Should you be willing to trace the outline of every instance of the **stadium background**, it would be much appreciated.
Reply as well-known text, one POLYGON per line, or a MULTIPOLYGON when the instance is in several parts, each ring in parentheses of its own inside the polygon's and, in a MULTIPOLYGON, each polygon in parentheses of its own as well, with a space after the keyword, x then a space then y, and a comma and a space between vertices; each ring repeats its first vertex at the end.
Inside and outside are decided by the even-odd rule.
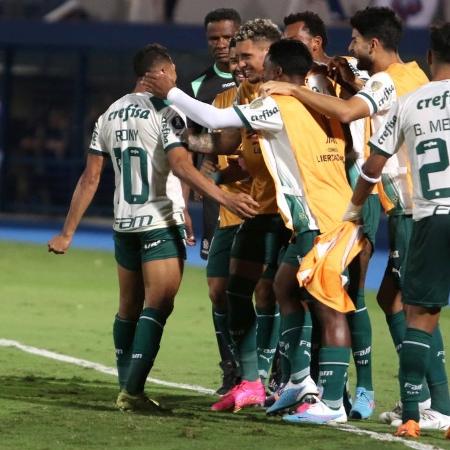
MULTIPOLYGON (((34 241, 43 244, 60 225, 69 203, 71 194, 83 167, 91 132, 96 119, 110 103, 132 89, 134 84, 131 62, 135 50, 150 42, 158 42, 168 47, 176 63, 180 87, 209 64, 202 20, 206 12, 223 4, 219 1, 155 1, 139 2, 150 6, 144 11, 156 13, 158 4, 167 8, 161 17, 143 17, 148 23, 137 22, 128 15, 120 16, 120 6, 128 2, 119 0, 88 2, 92 5, 108 6, 101 15, 83 8, 83 2, 49 0, 45 1, 25 0, 12 2, 5 0, 0 2, 1 27, 0 32, 0 239, 34 241)), ((113 172, 110 164, 104 173, 100 187, 83 223, 85 233, 79 233, 74 245, 97 248, 112 248, 110 229, 112 213, 113 172)), ((236 7, 246 19, 256 15, 273 17, 280 25, 285 14, 296 9, 296 2, 281 2, 277 7, 270 2, 230 1, 225 5, 236 7)), ((407 29, 402 40, 401 53, 404 60, 416 59, 424 66, 428 38, 426 29, 407 29)), ((328 54, 346 54, 351 32, 344 17, 337 17, 336 12, 329 30, 328 54)), ((387 243, 385 225, 383 221, 378 234, 377 254, 371 265, 368 288, 376 288, 381 276, 387 243)), ((197 235, 201 235, 200 204, 193 202, 191 210, 197 235)), ((188 254, 191 264, 201 264, 196 248, 188 254)), ((325 2, 308 2, 317 5, 325 2)))

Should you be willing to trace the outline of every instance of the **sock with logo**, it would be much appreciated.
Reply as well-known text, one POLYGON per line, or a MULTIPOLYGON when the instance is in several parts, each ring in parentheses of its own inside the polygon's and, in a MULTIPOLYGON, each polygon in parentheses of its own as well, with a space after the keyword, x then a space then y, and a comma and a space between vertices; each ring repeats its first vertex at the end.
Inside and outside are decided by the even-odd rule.
POLYGON ((356 381, 356 386, 365 388, 369 391, 373 391, 372 376, 372 332, 370 318, 365 304, 364 289, 358 289, 355 303, 356 311, 347 315, 351 336, 353 357, 355 364, 357 380, 356 381))
POLYGON ((146 379, 152 367, 160 346, 160 343, 167 317, 165 314, 158 310, 151 308, 145 308, 142 312, 137 324, 133 345, 131 361, 128 377, 125 387, 126 391, 133 396, 143 392, 146 379))
POLYGON ((228 317, 228 325, 232 339, 236 346, 239 365, 241 369, 241 377, 243 380, 254 381, 258 379, 258 362, 256 350, 256 317, 252 299, 256 282, 233 274, 229 278, 227 289, 227 293, 229 302, 228 317))
POLYGON ((322 400, 330 409, 339 409, 343 403, 343 393, 345 384, 346 374, 348 368, 350 356, 350 348, 346 347, 322 347, 319 352, 319 387, 322 391, 322 400))
POLYGON ((286 343, 283 339, 282 334, 284 327, 284 318, 280 313, 280 319, 279 346, 280 369, 281 371, 281 381, 280 379, 281 384, 286 384, 289 380, 291 371, 289 359, 287 353, 286 347, 286 343))
MULTIPOLYGON (((401 349, 406 330, 406 318, 403 310, 398 312, 391 315, 386 315, 386 319, 395 348, 398 354, 400 354, 401 349)), ((430 398, 430 393, 427 382, 424 381, 422 390, 418 396, 418 402, 424 402, 430 398)), ((400 372, 401 368, 399 368, 399 378, 401 377, 400 372)))
POLYGON ((430 354, 430 361, 426 377, 431 395, 431 409, 435 410, 450 417, 450 403, 448 381, 445 364, 445 354, 442 336, 439 325, 438 324, 432 335, 430 354))
POLYGON ((309 312, 305 312, 302 307, 300 310, 286 315, 283 318, 281 335, 284 345, 284 349, 289 361, 290 367, 290 380, 294 383, 299 383, 305 379, 310 373, 311 332, 312 332, 311 316, 309 312))
POLYGON ((213 305, 212 309, 213 325, 214 323, 215 332, 221 359, 221 361, 233 361, 235 364, 236 352, 234 343, 231 337, 230 332, 228 328, 228 312, 219 309, 213 305))
POLYGON ((274 305, 267 308, 260 308, 256 307, 256 340, 257 346, 258 372, 263 384, 268 377, 270 369, 276 349, 278 341, 280 325, 280 315, 278 305, 274 305))
POLYGON ((407 328, 400 353, 400 387, 402 406, 402 417, 403 423, 411 419, 419 422, 420 415, 419 414, 418 399, 429 364, 432 339, 431 335, 422 330, 411 328, 407 328))
POLYGON ((132 348, 137 322, 123 319, 122 319, 116 314, 113 326, 113 335, 116 357, 116 364, 118 372, 118 380, 120 389, 124 388, 128 376, 128 372, 131 360, 132 348))

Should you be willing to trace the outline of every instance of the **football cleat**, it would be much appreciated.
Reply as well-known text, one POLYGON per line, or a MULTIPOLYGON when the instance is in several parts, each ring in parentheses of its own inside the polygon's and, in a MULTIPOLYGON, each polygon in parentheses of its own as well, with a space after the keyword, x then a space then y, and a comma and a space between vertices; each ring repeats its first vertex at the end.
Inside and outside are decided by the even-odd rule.
POLYGON ((221 396, 224 395, 232 389, 235 385, 239 384, 240 380, 238 375, 238 371, 234 362, 230 360, 226 360, 228 361, 223 361, 219 363, 220 368, 221 368, 223 373, 222 380, 222 384, 216 391, 217 394, 221 396))
POLYGON ((369 391, 362 387, 357 387, 355 397, 349 416, 352 419, 358 420, 365 419, 369 418, 373 413, 375 408, 374 395, 374 391, 369 391))
POLYGON ((238 385, 236 385, 224 395, 223 395, 219 401, 214 403, 211 407, 211 410, 216 411, 225 411, 233 409, 235 404, 235 394, 240 385, 239 383, 238 385))
POLYGON ((446 432, 445 434, 445 438, 450 440, 450 427, 449 427, 446 432))
POLYGON ((265 401, 265 389, 260 379, 254 381, 249 381, 245 380, 240 383, 234 393, 234 408, 233 412, 235 413, 239 411, 243 408, 249 406, 263 406, 265 401))
POLYGON ((119 394, 116 401, 116 406, 119 410, 129 412, 143 412, 155 414, 159 414, 170 411, 164 410, 157 401, 150 399, 147 395, 143 393, 136 395, 132 395, 123 389, 119 394))
POLYGON ((270 394, 265 396, 266 397, 264 405, 265 408, 268 408, 274 404, 279 398, 286 384, 282 383, 283 384, 280 384, 278 388, 270 394))
MULTIPOLYGON (((450 426, 450 416, 445 415, 437 411, 431 409, 427 409, 420 412, 420 418, 419 423, 420 429, 427 430, 441 430, 446 431, 450 426)), ((402 423, 402 421, 397 419, 392 421, 391 424, 392 426, 399 427, 402 423)))
MULTIPOLYGON (((399 400, 391 411, 382 412, 379 416, 380 422, 388 424, 392 424, 393 420, 401 421, 402 417, 402 404, 399 400)), ((422 402, 419 402, 419 413, 426 409, 430 409, 431 405, 431 399, 428 399, 422 402)))
POLYGON ((395 436, 404 437, 418 438, 420 435, 420 428, 419 423, 413 420, 409 420, 405 423, 400 425, 395 433, 394 432, 395 436))
POLYGON ((294 414, 287 414, 282 417, 284 421, 297 424, 301 423, 314 424, 341 423, 347 423, 347 416, 343 404, 337 411, 330 408, 322 401, 317 398, 315 403, 304 403, 299 406, 294 414))
POLYGON ((289 381, 283 389, 279 397, 266 411, 266 415, 274 415, 285 411, 296 406, 301 403, 305 396, 310 395, 318 395, 319 393, 317 386, 311 377, 307 376, 301 383, 295 384, 289 381))

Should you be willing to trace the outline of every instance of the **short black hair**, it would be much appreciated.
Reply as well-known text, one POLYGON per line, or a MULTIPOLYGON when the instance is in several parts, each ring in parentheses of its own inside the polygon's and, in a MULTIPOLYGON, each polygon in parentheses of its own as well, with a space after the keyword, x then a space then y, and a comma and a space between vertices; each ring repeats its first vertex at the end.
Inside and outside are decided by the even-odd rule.
POLYGON ((209 23, 214 22, 224 21, 228 20, 233 22, 239 26, 242 22, 240 14, 234 9, 230 8, 220 8, 210 12, 205 16, 204 21, 204 27, 206 28, 209 23))
POLYGON ((298 13, 293 13, 285 17, 283 21, 285 26, 299 22, 304 22, 305 26, 312 37, 320 36, 322 40, 322 47, 325 48, 328 42, 325 24, 319 15, 311 11, 305 11, 298 13))
POLYGON ((385 7, 368 7, 363 10, 357 11, 350 20, 351 26, 359 32, 364 38, 369 39, 375 38, 379 39, 385 49, 397 51, 400 42, 402 31, 402 22, 392 9, 385 7))
POLYGON ((157 43, 153 43, 146 46, 141 49, 136 53, 134 57, 133 62, 134 71, 137 77, 141 77, 154 66, 157 62, 164 61, 171 61, 171 58, 166 48, 157 43))
POLYGON ((449 22, 441 24, 432 26, 430 29, 430 49, 436 56, 439 61, 445 63, 450 63, 450 24, 449 22))
POLYGON ((312 57, 307 47, 302 43, 298 41, 287 39, 281 39, 270 46, 268 53, 271 61, 282 69, 284 74, 289 75, 295 75, 306 76, 313 63, 312 57))
POLYGON ((229 48, 233 48, 236 47, 236 39, 233 37, 232 37, 229 42, 229 48))

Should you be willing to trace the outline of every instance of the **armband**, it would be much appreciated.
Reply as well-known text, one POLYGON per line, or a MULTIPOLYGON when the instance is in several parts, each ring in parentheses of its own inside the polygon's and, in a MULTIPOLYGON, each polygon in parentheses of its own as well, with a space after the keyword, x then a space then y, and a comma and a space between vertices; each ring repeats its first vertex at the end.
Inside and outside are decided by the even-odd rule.
POLYGON ((361 178, 370 183, 375 184, 381 181, 381 176, 380 176, 376 178, 372 178, 368 176, 367 176, 362 170, 360 174, 361 178))

